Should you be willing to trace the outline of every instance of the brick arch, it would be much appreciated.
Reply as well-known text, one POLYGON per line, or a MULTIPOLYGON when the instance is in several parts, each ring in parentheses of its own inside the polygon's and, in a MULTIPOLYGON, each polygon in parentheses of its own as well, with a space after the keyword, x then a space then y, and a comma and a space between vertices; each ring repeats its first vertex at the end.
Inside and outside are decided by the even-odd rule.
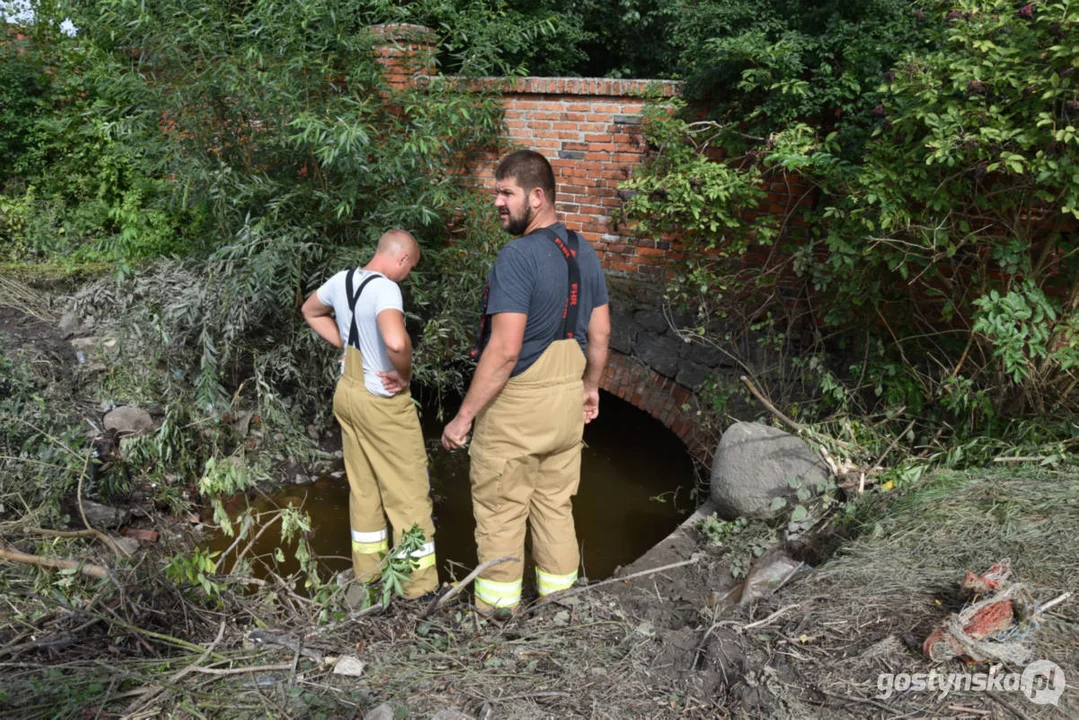
POLYGON ((624 354, 611 350, 601 384, 601 388, 649 414, 678 436, 692 455, 699 459, 706 460, 711 452, 698 430, 695 406, 687 410, 681 409, 693 398, 693 393, 673 380, 659 374, 644 364, 624 354))

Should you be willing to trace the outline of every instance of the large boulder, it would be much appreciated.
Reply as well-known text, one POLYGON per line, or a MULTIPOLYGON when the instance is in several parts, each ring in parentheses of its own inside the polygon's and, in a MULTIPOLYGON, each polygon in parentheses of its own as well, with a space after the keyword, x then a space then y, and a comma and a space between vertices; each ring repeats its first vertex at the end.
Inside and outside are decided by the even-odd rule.
POLYGON ((777 513, 770 508, 774 498, 781 497, 790 500, 795 496, 788 480, 798 478, 802 487, 813 488, 828 477, 828 468, 799 438, 775 428, 756 423, 738 422, 729 427, 722 436, 714 457, 711 478, 711 498, 720 516, 728 520, 743 516, 755 518, 771 518, 777 513))

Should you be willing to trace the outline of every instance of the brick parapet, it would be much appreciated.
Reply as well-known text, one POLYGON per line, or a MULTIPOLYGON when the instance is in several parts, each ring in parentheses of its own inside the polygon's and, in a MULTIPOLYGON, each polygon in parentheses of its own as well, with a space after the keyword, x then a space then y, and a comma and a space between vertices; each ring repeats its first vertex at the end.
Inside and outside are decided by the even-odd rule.
MULTIPOLYGON (((606 271, 612 275, 662 280, 669 274, 664 256, 669 247, 659 247, 655 241, 621 233, 612 216, 624 204, 618 193, 619 185, 631 177, 634 168, 643 161, 647 148, 641 130, 646 97, 672 97, 680 93, 681 83, 666 81, 529 77, 513 79, 489 78, 446 78, 441 81, 464 83, 472 89, 499 93, 504 110, 504 137, 510 144, 542 152, 550 161, 556 177, 556 208, 565 223, 582 234, 595 248, 606 271)), ((492 184, 495 163, 488 155, 473 159, 468 173, 481 185, 492 184)))

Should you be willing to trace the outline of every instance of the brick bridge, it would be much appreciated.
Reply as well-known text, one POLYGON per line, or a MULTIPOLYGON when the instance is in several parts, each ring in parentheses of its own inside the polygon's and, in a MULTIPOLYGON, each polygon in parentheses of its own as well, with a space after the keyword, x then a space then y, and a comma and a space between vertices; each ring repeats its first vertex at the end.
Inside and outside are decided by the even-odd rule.
MULTIPOLYGON (((566 224, 582 233, 598 251, 610 284, 613 334, 610 362, 604 376, 602 388, 650 414, 679 436, 693 455, 706 460, 712 453, 709 440, 698 433, 696 390, 710 373, 724 370, 720 354, 681 342, 656 308, 669 272, 669 260, 677 258, 678 245, 620 234, 612 227, 612 211, 622 205, 617 189, 646 155, 646 143, 640 132, 645 91, 667 98, 679 94, 681 84, 670 81, 580 78, 525 77, 468 79, 471 86, 501 93, 504 110, 504 137, 515 144, 541 152, 552 162, 557 184, 557 209, 566 224)), ((432 50, 430 30, 417 26, 396 25, 373 28, 386 39, 377 48, 391 86, 430 81, 432 50)), ((761 212, 783 213, 803 198, 805 187, 781 179, 768 188, 769 197, 761 212)), ((492 184, 496 158, 488 155, 468 169, 480 184, 492 184)))

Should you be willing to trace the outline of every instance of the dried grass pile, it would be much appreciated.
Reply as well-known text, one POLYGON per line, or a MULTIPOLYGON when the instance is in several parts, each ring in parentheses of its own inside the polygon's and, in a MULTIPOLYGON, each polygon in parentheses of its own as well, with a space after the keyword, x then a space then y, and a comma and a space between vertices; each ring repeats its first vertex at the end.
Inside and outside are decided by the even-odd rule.
POLYGON ((1057 662, 1071 683, 1057 707, 1033 704, 1022 693, 928 692, 895 693, 885 700, 878 686, 880 673, 1021 672, 1022 668, 988 664, 967 666, 963 662, 933 663, 920 652, 927 634, 970 601, 958 586, 967 571, 983 572, 1001 558, 1011 558, 1012 578, 1024 584, 1036 603, 1044 604, 1079 586, 1079 474, 1029 468, 972 472, 940 472, 909 493, 881 497, 876 507, 862 509, 861 536, 843 546, 827 563, 758 606, 751 621, 781 611, 774 621, 746 636, 747 665, 776 669, 771 700, 795 714, 846 713, 854 717, 909 713, 948 717, 1009 716, 1048 717, 1079 710, 1079 603, 1074 596, 1046 611, 1039 626, 1024 638, 1034 658, 1057 662))

